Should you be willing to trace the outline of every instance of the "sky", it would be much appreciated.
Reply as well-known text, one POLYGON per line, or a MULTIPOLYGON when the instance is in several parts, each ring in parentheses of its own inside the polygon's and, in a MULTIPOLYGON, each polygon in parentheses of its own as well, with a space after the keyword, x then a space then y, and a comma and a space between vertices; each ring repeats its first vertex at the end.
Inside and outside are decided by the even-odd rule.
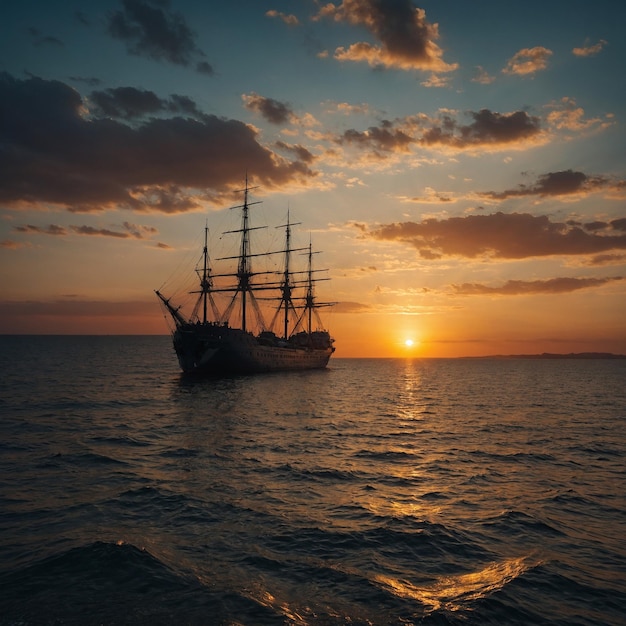
POLYGON ((330 3, 307 0, 248 0, 200 3, 189 0, 95 0, 91 2, 21 0, 0 6, 0 334, 165 334, 170 331, 153 290, 174 294, 173 279, 200 252, 205 224, 209 224, 211 258, 220 253, 247 175, 256 202, 252 216, 277 225, 288 219, 302 223, 301 243, 322 251, 314 259, 329 279, 316 284, 318 299, 337 303, 324 311, 324 322, 335 339, 337 357, 450 357, 514 354, 626 351, 626 42, 623 36, 626 6, 613 0, 553 0, 549 2, 357 0, 330 3))

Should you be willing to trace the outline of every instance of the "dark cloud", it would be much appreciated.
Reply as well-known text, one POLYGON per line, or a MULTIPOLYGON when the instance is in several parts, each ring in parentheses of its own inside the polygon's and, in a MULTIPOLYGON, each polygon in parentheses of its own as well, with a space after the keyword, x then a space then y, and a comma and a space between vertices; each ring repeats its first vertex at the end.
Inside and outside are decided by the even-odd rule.
POLYGON ((15 226, 14 229, 16 232, 25 233, 31 233, 53 235, 67 235, 68 231, 63 227, 53 224, 46 227, 41 227, 29 224, 27 225, 19 226, 15 226))
POLYGON ((264 117, 269 122, 275 124, 283 124, 289 122, 293 115, 292 111, 288 104, 281 102, 277 100, 265 97, 254 93, 244 96, 245 108, 258 113, 264 117))
POLYGON ((620 265, 626 263, 626 254, 602 254, 593 257, 589 260, 589 264, 593 266, 620 265))
POLYGON ((50 45, 58 47, 65 47, 62 41, 55 37, 43 34, 37 28, 31 27, 27 29, 32 41, 34 46, 39 47, 47 45, 50 45))
POLYGON ((609 224, 612 229, 620 231, 626 233, 626 218, 619 218, 621 219, 616 219, 611 221, 609 224))
POLYGON ((215 71, 212 65, 206 61, 199 61, 196 65, 196 71, 199 73, 209 76, 215 75, 215 71))
POLYGON ((299 144, 288 144, 278 140, 274 146, 278 149, 287 151, 295 155, 298 160, 302 162, 307 164, 312 163, 315 159, 314 155, 305 147, 299 144))
POLYGON ((90 77, 70 76, 69 79, 77 83, 81 83, 91 87, 96 87, 102 84, 102 81, 99 79, 94 77, 90 77))
MULTIPOLYGON (((108 21, 108 32, 114 37, 125 42, 130 53, 159 61, 164 60, 177 65, 190 66, 196 58, 204 56, 201 50, 196 46, 194 34, 180 13, 169 11, 169 0, 122 0, 123 8, 111 14, 108 21)), ((213 73, 213 68, 204 61, 195 67, 201 72, 207 74, 213 73)))
POLYGON ((359 131, 352 129, 347 130, 336 140, 340 144, 349 144, 384 152, 406 151, 408 146, 416 140, 405 133, 404 131, 393 127, 392 123, 388 121, 383 121, 380 126, 372 127, 365 131, 359 131))
POLYGON ((578 194, 586 194, 614 185, 608 178, 601 176, 588 176, 582 172, 570 170, 552 172, 539 176, 536 182, 531 185, 520 185, 516 188, 500 192, 490 191, 479 194, 493 199, 505 199, 511 197, 538 195, 542 197, 578 194))
POLYGON ((518 259, 556 255, 585 255, 626 249, 626 235, 604 235, 588 231, 582 226, 551 222, 549 217, 514 213, 509 215, 499 212, 491 215, 472 215, 464 217, 454 217, 442 220, 428 219, 420 223, 410 222, 387 224, 365 233, 368 237, 383 240, 394 241, 413 246, 423 258, 440 258, 446 256, 458 256, 472 258, 484 256, 495 258, 518 259))
POLYGON ((427 22, 425 11, 414 6, 412 0, 344 0, 339 6, 329 3, 323 5, 318 15, 318 19, 325 17, 365 27, 380 43, 379 47, 367 42, 359 42, 351 45, 347 48, 341 47, 336 49, 335 58, 339 60, 364 61, 373 66, 393 67, 407 70, 411 69, 428 70, 434 72, 448 72, 456 69, 458 65, 445 63, 442 58, 443 52, 435 42, 439 37, 438 25, 427 22))
POLYGON ((405 153, 413 143, 428 147, 440 147, 461 151, 465 150, 510 148, 538 141, 542 134, 540 119, 521 111, 504 114, 484 109, 478 112, 468 112, 473 119, 472 123, 464 125, 447 113, 437 120, 427 120, 412 116, 396 120, 382 120, 378 126, 372 126, 364 131, 349 129, 334 140, 339 144, 355 146, 367 150, 375 150, 382 159, 394 153, 405 153))
POLYGON ((439 123, 425 131, 421 139, 422 143, 426 145, 435 145, 439 144, 463 149, 463 148, 488 145, 499 145, 525 141, 537 137, 541 132, 540 119, 523 111, 504 114, 483 109, 478 112, 470 112, 473 122, 467 125, 462 125, 449 115, 444 115, 439 123))
POLYGON ((502 295, 506 296, 546 294, 562 294, 584 289, 600 287, 610 282, 623 280, 623 277, 587 278, 560 277, 551 279, 530 281, 510 280, 501 286, 495 287, 477 283, 466 283, 459 285, 452 285, 454 292, 460 295, 502 295))
POLYGON ((162 112, 187 114, 200 118, 202 114, 197 108, 195 104, 190 98, 174 94, 167 100, 161 99, 152 91, 142 90, 131 87, 120 87, 103 91, 95 91, 90 94, 89 99, 93 104, 92 111, 94 115, 113 117, 123 119, 131 119, 162 112))
POLYGON ((14 231, 26 234, 41 234, 57 236, 66 236, 72 234, 92 236, 98 236, 118 238, 125 238, 143 239, 151 236, 159 232, 153 227, 133 224, 129 222, 124 222, 122 226, 123 230, 119 231, 103 228, 98 228, 88 225, 71 225, 64 227, 53 224, 43 227, 30 224, 14 227, 14 231))
MULTIPOLYGON (((112 207, 146 211, 180 212, 198 208, 198 197, 225 194, 233 187, 239 188, 244 171, 265 188, 280 187, 296 180, 303 183, 315 176, 304 161, 289 161, 261 145, 255 129, 239 121, 205 114, 199 119, 178 116, 166 119, 152 118, 132 126, 112 119, 86 118, 84 102, 78 92, 62 82, 33 78, 21 80, 0 72, 0 201, 9 209, 50 203, 75 211, 94 211, 112 207)), ((192 101, 180 97, 174 101, 179 108, 193 109, 192 101)))
POLYGON ((98 115, 129 119, 142 116, 148 114, 153 114, 164 110, 165 106, 163 102, 154 92, 150 91, 141 90, 131 87, 121 87, 113 89, 108 89, 105 91, 95 91, 91 93, 89 98, 96 108, 93 112, 98 115))

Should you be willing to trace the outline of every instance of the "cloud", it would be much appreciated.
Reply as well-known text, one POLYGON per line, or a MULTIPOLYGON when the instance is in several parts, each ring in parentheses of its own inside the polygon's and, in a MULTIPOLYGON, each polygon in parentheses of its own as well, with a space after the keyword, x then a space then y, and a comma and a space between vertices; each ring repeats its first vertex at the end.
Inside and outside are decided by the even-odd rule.
POLYGON ((14 227, 14 231, 25 234, 40 234, 56 236, 66 236, 71 234, 120 238, 125 238, 144 239, 158 233, 157 229, 153 227, 133 224, 129 222, 124 222, 122 226, 123 230, 117 231, 105 228, 98 228, 88 225, 70 225, 67 227, 51 224, 46 227, 41 227, 30 224, 14 227))
MULTIPOLYGON (((187 67, 204 54, 196 45, 195 36, 180 13, 168 11, 169 0, 122 0, 123 8, 110 14, 108 20, 108 31, 111 36, 125 42, 129 53, 159 61, 164 60, 173 64, 187 67)), ((213 68, 205 61, 199 61, 196 66, 197 71, 207 74, 213 73, 213 68)))
POLYGON ((530 185, 520 185, 516 188, 498 192, 492 191, 480 193, 480 196, 501 200, 513 197, 520 197, 537 195, 541 197, 556 196, 570 196, 574 195, 583 196, 606 188, 615 188, 617 184, 604 176, 588 176, 582 172, 570 170, 551 172, 539 176, 536 182, 530 185))
POLYGON ((586 45, 582 47, 576 47, 572 49, 572 54, 579 57, 585 57, 594 56, 600 53, 604 47, 608 42, 601 39, 597 43, 593 45, 588 45, 586 42, 586 45))
POLYGON ((504 74, 521 75, 530 75, 542 70, 546 69, 549 57, 553 54, 552 51, 544 47, 538 46, 531 48, 526 48, 519 51, 508 61, 506 67, 502 70, 504 74))
POLYGON ((249 110, 259 113, 264 119, 273 124, 284 124, 290 121, 294 115, 288 104, 253 93, 242 95, 245 107, 249 110))
POLYGON ((299 22, 298 18, 292 14, 286 14, 282 12, 275 10, 269 10, 264 14, 268 17, 273 18, 278 18, 282 20, 286 24, 289 26, 298 26, 299 22))
POLYGON ((305 163, 312 163, 315 159, 314 155, 305 147, 299 144, 288 144, 282 141, 278 141, 274 144, 276 148, 282 150, 287 151, 293 154, 297 157, 298 161, 305 163))
POLYGON ((53 224, 51 224, 47 227, 43 228, 35 225, 28 224, 28 225, 19 226, 15 226, 14 229, 16 232, 23 233, 29 233, 52 235, 67 235, 68 231, 64 227, 53 224))
POLYGON ((116 302, 108 301, 86 300, 71 297, 64 299, 45 301, 0 301, 0 317, 20 316, 24 315, 28 317, 37 316, 84 317, 119 317, 153 315, 155 304, 151 301, 120 301, 116 302))
POLYGON ((91 113, 98 116, 105 116, 123 119, 132 119, 151 114, 165 112, 187 114, 200 118, 202 114, 197 108, 194 102, 189 97, 174 94, 167 100, 161 99, 152 91, 142 90, 131 87, 120 87, 99 91, 94 91, 89 95, 89 100, 92 104, 91 113))
POLYGON ((365 148, 383 152, 407 152, 408 146, 416 140, 401 130, 393 127, 392 123, 388 121, 383 121, 380 126, 375 126, 371 127, 365 131, 359 131, 352 129, 347 130, 337 139, 337 143, 342 144, 350 144, 365 148))
POLYGON ((540 137, 542 132, 540 119, 523 111, 517 111, 510 113, 499 113, 483 109, 477 112, 468 112, 473 122, 466 125, 459 124, 456 120, 449 115, 443 115, 441 120, 425 132, 421 138, 421 143, 429 146, 438 145, 443 145, 461 149, 483 146, 500 146, 505 145, 511 147, 511 144, 535 141, 540 137))
POLYGON ((611 282, 624 280, 624 277, 582 278, 561 277, 552 279, 531 281, 509 280, 503 286, 494 287, 477 283, 466 283, 459 285, 452 285, 453 292, 460 295, 501 295, 506 296, 568 293, 580 290, 600 287, 611 282))
POLYGON ((11 250, 16 250, 24 247, 28 247, 30 245, 23 242, 19 242, 12 240, 6 239, 0 241, 0 248, 11 250))
POLYGON ((482 66, 476 66, 475 71, 474 77, 470 81, 485 85, 493 83, 496 80, 494 76, 489 75, 486 71, 482 66))
POLYGON ((344 301, 342 302, 337 302, 333 307, 333 313, 340 313, 353 314, 366 312, 372 309, 371 305, 361 303, 357 302, 344 301))
POLYGON ((611 114, 606 115, 605 119, 599 118, 594 118, 584 119, 585 112, 576 102, 573 98, 563 97, 560 101, 551 103, 546 108, 552 109, 547 116, 547 121, 550 126, 559 131, 572 131, 578 133, 595 130, 603 130, 614 124, 611 114))
POLYGON ((337 60, 363 62, 375 67, 386 67, 407 70, 425 70, 437 73, 449 72, 457 69, 458 64, 449 64, 443 61, 443 52, 435 42, 439 37, 438 25, 427 23, 424 9, 415 8, 410 0, 344 0, 339 6, 329 3, 322 7, 315 19, 328 18, 364 27, 380 42, 379 46, 366 42, 354 43, 347 48, 337 47, 334 56, 337 60))
POLYGON ((617 226, 611 221, 606 231, 590 230, 579 224, 551 222, 549 217, 515 213, 509 214, 499 212, 491 215, 473 215, 443 219, 426 219, 420 223, 412 222, 392 223, 364 231, 364 236, 379 240, 394 241, 414 247, 423 259, 434 259, 453 256, 471 258, 483 257, 505 259, 519 259, 560 255, 581 255, 598 254, 612 250, 626 250, 626 231, 621 229, 622 220, 617 220, 617 226))
MULTIPOLYGON (((0 200, 6 208, 41 208, 52 205, 74 211, 95 211, 113 208, 174 213, 200 209, 202 199, 220 200, 220 195, 240 186, 246 168, 254 182, 267 188, 279 188, 294 183, 308 185, 315 175, 303 161, 289 161, 260 144, 257 131, 252 127, 236 120, 209 115, 194 119, 187 117, 153 118, 130 125, 117 120, 86 116, 86 105, 77 91, 62 82, 31 78, 22 81, 0 71, 0 200)), ((193 110, 195 105, 179 96, 171 96, 166 105, 193 110)), ((129 104, 121 113, 133 110, 129 104)), ((119 96, 112 101, 120 106, 119 96)))
POLYGON ((31 27, 27 29, 33 43, 34 47, 40 47, 50 45, 57 47, 64 47, 63 42, 57 38, 52 36, 42 34, 37 28, 31 27))

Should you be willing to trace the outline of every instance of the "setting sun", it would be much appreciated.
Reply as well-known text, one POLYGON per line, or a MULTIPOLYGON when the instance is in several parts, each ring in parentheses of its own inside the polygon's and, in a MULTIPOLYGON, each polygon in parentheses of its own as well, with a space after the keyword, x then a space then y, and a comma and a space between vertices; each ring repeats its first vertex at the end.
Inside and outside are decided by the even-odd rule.
POLYGON ((406 339, 404 343, 406 347, 411 347, 414 345, 414 341, 411 339, 406 339))

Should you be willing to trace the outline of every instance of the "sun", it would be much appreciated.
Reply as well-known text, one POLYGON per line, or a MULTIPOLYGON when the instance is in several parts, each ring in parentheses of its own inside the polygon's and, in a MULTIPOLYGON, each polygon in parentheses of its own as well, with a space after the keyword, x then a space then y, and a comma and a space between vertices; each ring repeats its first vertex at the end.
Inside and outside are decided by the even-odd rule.
POLYGON ((415 342, 411 338, 405 340, 404 345, 409 348, 413 346, 415 342))

